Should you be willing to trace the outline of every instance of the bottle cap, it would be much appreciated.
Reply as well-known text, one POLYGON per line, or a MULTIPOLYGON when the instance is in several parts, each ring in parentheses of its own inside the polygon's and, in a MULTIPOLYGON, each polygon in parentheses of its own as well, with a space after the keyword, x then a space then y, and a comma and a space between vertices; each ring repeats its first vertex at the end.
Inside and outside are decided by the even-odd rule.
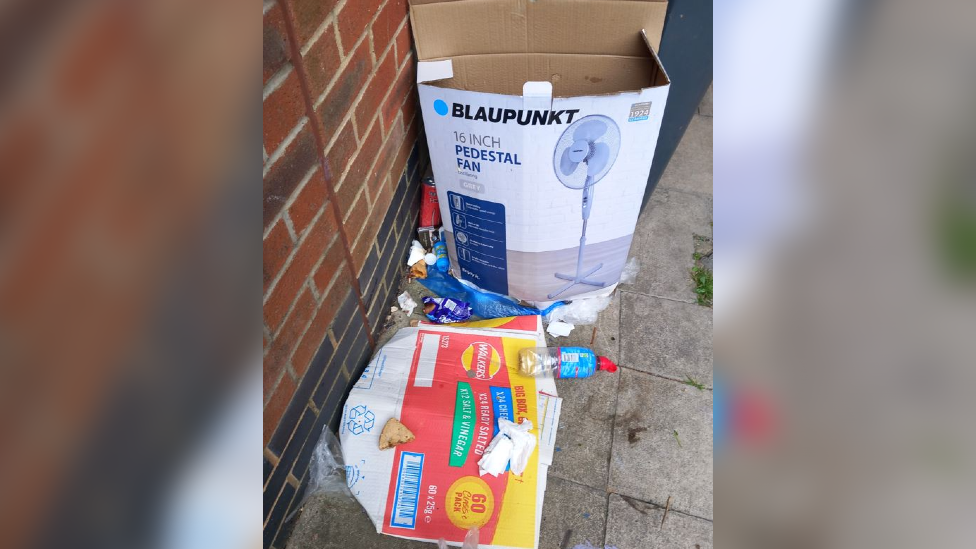
POLYGON ((618 368, 616 364, 606 357, 602 356, 597 356, 598 370, 604 370, 612 373, 613 372, 617 371, 618 368))

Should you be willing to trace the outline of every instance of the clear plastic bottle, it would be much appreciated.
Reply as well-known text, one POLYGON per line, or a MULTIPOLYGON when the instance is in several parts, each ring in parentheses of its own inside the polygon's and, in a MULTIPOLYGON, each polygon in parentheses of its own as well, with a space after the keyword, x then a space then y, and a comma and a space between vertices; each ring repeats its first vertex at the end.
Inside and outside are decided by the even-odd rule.
POLYGON ((523 375, 532 376, 541 376, 550 371, 555 378, 582 378, 592 376, 596 370, 603 370, 614 373, 618 367, 606 357, 597 355, 590 349, 579 347, 551 347, 549 348, 527 348, 519 351, 519 370, 523 375))

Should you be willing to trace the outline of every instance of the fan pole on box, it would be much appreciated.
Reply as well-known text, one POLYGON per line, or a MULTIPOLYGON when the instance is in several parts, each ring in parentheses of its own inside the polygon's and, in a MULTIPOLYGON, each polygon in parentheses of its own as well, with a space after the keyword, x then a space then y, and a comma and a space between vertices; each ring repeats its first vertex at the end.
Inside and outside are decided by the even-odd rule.
POLYGON ((600 115, 592 115, 581 118, 568 127, 557 142, 554 154, 554 170, 559 181, 568 188, 582 191, 582 227, 575 274, 554 273, 555 277, 570 282, 558 290, 547 295, 550 300, 579 284, 583 284, 601 288, 606 286, 607 282, 592 280, 588 278, 602 268, 602 261, 584 272, 583 263, 587 225, 593 200, 593 187, 608 173, 616 158, 620 147, 620 132, 615 122, 608 117, 600 115))

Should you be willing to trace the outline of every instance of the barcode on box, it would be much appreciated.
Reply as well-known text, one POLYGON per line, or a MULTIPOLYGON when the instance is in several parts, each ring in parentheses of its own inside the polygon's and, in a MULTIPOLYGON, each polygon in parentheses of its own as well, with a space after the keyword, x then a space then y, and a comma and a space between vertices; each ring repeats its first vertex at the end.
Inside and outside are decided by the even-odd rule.
POLYGON ((423 453, 401 452, 391 523, 391 527, 414 529, 416 524, 417 511, 423 467, 424 457, 423 453))

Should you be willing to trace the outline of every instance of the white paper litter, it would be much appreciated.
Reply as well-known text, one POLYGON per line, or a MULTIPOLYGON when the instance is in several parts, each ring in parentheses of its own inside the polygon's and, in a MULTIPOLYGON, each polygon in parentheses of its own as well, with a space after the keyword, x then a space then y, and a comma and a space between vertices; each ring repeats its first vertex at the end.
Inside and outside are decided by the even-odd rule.
POLYGON ((569 335, 576 326, 573 324, 561 321, 554 322, 551 322, 547 328, 547 332, 554 337, 563 337, 569 335))
POLYGON ((519 425, 502 417, 498 419, 499 434, 492 439, 482 458, 478 463, 480 475, 490 474, 494 476, 504 473, 506 466, 510 464, 512 473, 517 476, 521 476, 536 445, 536 437, 529 432, 532 428, 532 422, 525 418, 519 425))
POLYGON ((407 316, 411 316, 414 310, 418 305, 413 299, 407 291, 405 291, 398 296, 398 302, 401 308, 406 312, 407 316))
POLYGON ((514 447, 513 441, 506 435, 500 433, 493 438, 481 459, 478 463, 480 475, 490 474, 494 476, 504 473, 511 459, 514 447))
POLYGON ((411 245, 407 261, 407 266, 412 266, 419 261, 423 261, 427 253, 420 241, 414 240, 411 245))

